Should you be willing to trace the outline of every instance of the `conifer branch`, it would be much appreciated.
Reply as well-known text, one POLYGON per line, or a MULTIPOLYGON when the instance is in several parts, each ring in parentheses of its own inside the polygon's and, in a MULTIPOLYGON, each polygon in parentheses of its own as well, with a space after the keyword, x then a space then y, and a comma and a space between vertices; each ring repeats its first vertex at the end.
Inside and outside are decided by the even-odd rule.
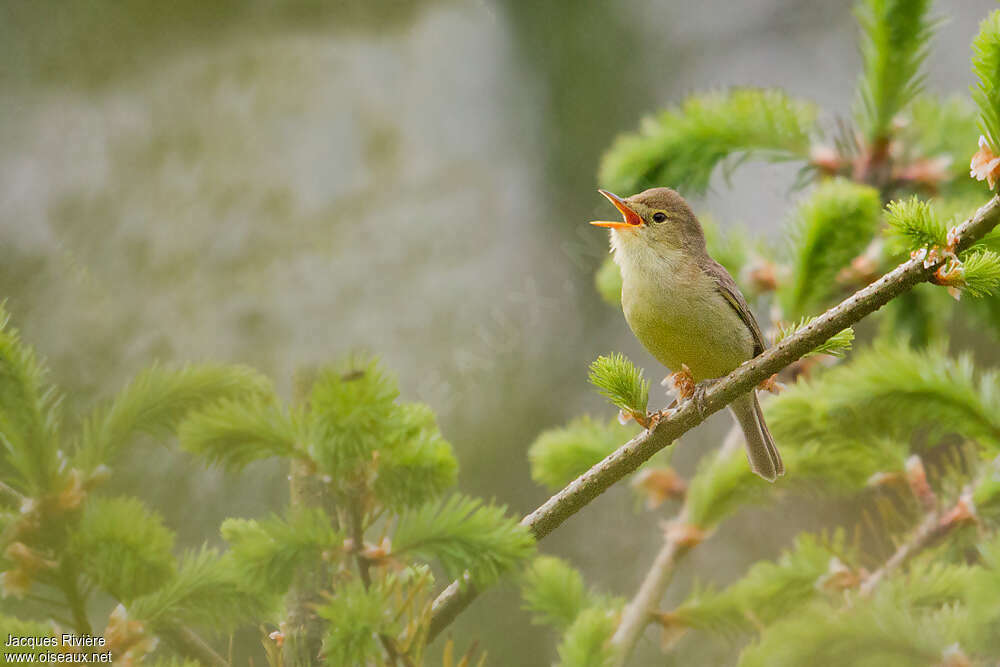
MULTIPOLYGON (((538 540, 549 534, 563 522, 659 451, 764 380, 813 350, 825 341, 883 306, 920 283, 930 281, 941 262, 925 264, 921 259, 911 258, 881 278, 855 293, 757 357, 746 362, 708 389, 703 396, 701 414, 692 401, 686 401, 658 422, 653 429, 644 431, 569 484, 521 521, 538 540)), ((434 600, 428 641, 434 640, 479 594, 472 586, 463 587, 455 580, 434 600)), ((969 248, 1000 222, 1000 198, 995 197, 955 229, 956 248, 959 252, 969 248)))

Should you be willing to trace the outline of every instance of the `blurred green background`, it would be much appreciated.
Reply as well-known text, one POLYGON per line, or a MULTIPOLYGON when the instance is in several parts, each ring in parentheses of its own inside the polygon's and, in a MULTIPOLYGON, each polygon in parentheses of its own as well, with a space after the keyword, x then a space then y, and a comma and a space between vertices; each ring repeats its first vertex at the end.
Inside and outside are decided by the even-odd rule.
MULTIPOLYGON (((598 158, 617 133, 633 129, 643 115, 700 90, 739 85, 776 86, 821 103, 831 119, 849 112, 859 61, 851 3, 775 0, 680 2, 453 2, 448 0, 176 2, 90 0, 71 3, 7 0, 0 9, 0 289, 24 338, 46 356, 71 405, 89 407, 152 362, 212 359, 248 363, 271 375, 287 396, 294 368, 366 347, 400 375, 404 396, 431 404, 460 457, 462 490, 506 503, 519 513, 532 509, 547 495, 531 481, 524 452, 538 432, 584 411, 611 411, 586 385, 586 365, 601 352, 623 350, 657 379, 663 372, 630 335, 620 313, 600 303, 591 276, 607 250, 606 236, 584 224, 608 208, 594 190, 598 158)), ((260 516, 286 503, 285 471, 260 463, 238 477, 198 469, 186 456, 149 443, 115 479, 120 488, 150 500, 187 545, 215 539, 224 516, 260 516)), ((620 487, 602 497, 545 541, 541 550, 567 557, 598 588, 629 596, 659 547, 658 514, 638 512, 632 494, 620 487)), ((756 558, 775 555, 797 528, 796 513, 778 509, 748 512, 683 564, 672 595, 680 597, 694 577, 725 584, 756 558)), ((773 235, 787 213, 795 169, 779 165, 743 167, 694 203, 725 225, 745 223, 754 234, 773 235)), ((554 656, 548 633, 530 626, 511 588, 486 594, 451 630, 457 638, 479 637, 496 665, 546 665, 554 656)), ((930 92, 966 92, 971 81, 968 45, 979 21, 996 4, 987 0, 940 0, 935 12, 944 18, 928 66, 930 92)), ((686 438, 675 459, 683 472, 730 424, 723 414, 686 438)), ((709 665, 727 655, 725 647, 686 647, 669 660, 709 665)), ((640 648, 652 660, 657 654, 651 643, 640 648)))

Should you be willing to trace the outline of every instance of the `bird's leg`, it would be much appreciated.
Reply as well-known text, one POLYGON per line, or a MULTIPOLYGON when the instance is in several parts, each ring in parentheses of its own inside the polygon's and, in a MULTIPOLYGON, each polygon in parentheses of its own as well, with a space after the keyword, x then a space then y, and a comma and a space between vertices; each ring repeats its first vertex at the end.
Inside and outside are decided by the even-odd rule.
POLYGON ((663 417, 666 411, 654 411, 647 414, 645 418, 641 420, 637 419, 637 421, 644 429, 652 431, 658 424, 663 417))
POLYGON ((690 397, 694 394, 696 384, 690 370, 686 364, 682 364, 681 369, 667 376, 660 384, 668 388, 668 392, 676 396, 676 403, 690 397))
POLYGON ((691 397, 694 402, 696 408, 701 419, 706 418, 705 409, 705 395, 708 389, 715 385, 722 378, 712 378, 698 382, 691 397))
POLYGON ((707 390, 720 379, 715 378, 696 383, 693 378, 690 369, 682 363, 681 370, 670 375, 661 382, 677 397, 672 406, 685 399, 692 398, 701 418, 705 417, 704 397, 707 390))

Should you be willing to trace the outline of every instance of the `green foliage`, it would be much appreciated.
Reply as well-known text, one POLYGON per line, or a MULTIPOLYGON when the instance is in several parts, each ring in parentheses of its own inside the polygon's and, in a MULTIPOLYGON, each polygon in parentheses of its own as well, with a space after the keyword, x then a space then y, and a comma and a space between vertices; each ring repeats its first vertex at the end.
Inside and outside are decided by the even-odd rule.
POLYGON ((222 536, 230 545, 230 555, 242 581, 257 587, 262 591, 272 593, 286 593, 296 570, 322 560, 324 550, 339 549, 344 538, 333 527, 329 518, 321 509, 300 509, 288 520, 275 516, 261 520, 227 519, 221 527, 222 536))
MULTIPOLYGON (((56 636, 54 628, 47 624, 34 621, 22 620, 18 618, 0 614, 0 635, 1 643, 5 645, 10 637, 24 638, 29 637, 52 637, 56 636)), ((16 653, 38 655, 52 651, 52 647, 40 646, 33 647, 17 647, 16 653)), ((0 648, 0 656, 8 656, 8 652, 0 648)))
POLYGON ((837 274, 865 249, 879 225, 881 205, 878 191, 873 188, 839 179, 833 179, 820 184, 798 208, 792 233, 793 246, 791 263, 792 278, 781 285, 779 295, 787 316, 801 317, 820 307, 835 291, 837 274))
POLYGON ((609 609, 602 607, 591 607, 581 612, 565 633, 558 647, 559 667, 607 667, 612 664, 613 652, 609 644, 611 638, 617 626, 617 617, 618 609, 609 609))
POLYGON ((806 381, 797 383, 769 402, 767 416, 772 433, 779 442, 814 440, 819 443, 836 443, 842 439, 840 424, 850 424, 852 437, 861 441, 882 437, 909 443, 914 433, 921 429, 930 444, 943 433, 955 433, 993 445, 1000 441, 1000 380, 994 372, 983 373, 977 378, 972 360, 968 355, 951 358, 940 344, 919 352, 905 346, 880 343, 852 356, 850 361, 806 381))
POLYGON ((621 306, 622 279, 619 265, 614 262, 613 257, 607 256, 603 261, 595 276, 595 286, 599 294, 606 303, 613 306, 621 306))
POLYGON ((933 30, 927 15, 931 0, 863 0, 858 5, 856 13, 862 31, 861 48, 863 71, 859 81, 856 114, 858 124, 868 141, 873 142, 886 139, 889 135, 894 117, 916 97, 922 87, 923 77, 920 71, 929 51, 929 43, 933 30))
POLYGON ((174 534, 164 526, 160 515, 146 508, 140 500, 133 498, 96 498, 87 503, 85 511, 70 540, 70 557, 76 560, 85 574, 101 589, 109 592, 118 600, 126 604, 135 598, 155 590, 164 584, 174 575, 176 566, 172 552, 174 541, 174 534))
POLYGON ((899 472, 903 470, 908 451, 904 441, 877 435, 858 437, 848 429, 841 428, 838 433, 831 433, 826 440, 805 440, 786 436, 780 441, 786 451, 786 467, 795 470, 796 476, 794 483, 802 491, 820 491, 830 494, 851 494, 864 489, 872 475, 878 473, 899 472))
POLYGON ((973 42, 974 56, 972 60, 972 69, 978 80, 977 84, 972 87, 972 98, 978 109, 978 127, 995 154, 1000 154, 1000 10, 994 10, 980 25, 980 30, 973 42))
POLYGON ((57 461, 55 453, 59 445, 59 400, 54 389, 45 384, 46 370, 31 348, 21 342, 18 331, 9 325, 9 314, 0 302, 0 467, 0 473, 8 484, 27 494, 37 494, 48 489, 56 473, 57 461))
POLYGON ((428 560, 437 560, 448 574, 455 579, 468 569, 470 580, 477 586, 485 586, 495 581, 504 573, 531 556, 534 551, 534 539, 528 529, 505 515, 506 507, 482 504, 481 500, 456 494, 445 500, 434 501, 403 514, 393 538, 393 551, 394 555, 409 554, 428 560))
POLYGON ((277 406, 271 398, 252 396, 242 400, 230 399, 221 401, 195 412, 185 419, 178 430, 178 436, 182 447, 209 460, 237 470, 256 460, 271 457, 284 457, 293 458, 299 455, 297 420, 277 406))
POLYGON ((962 289, 974 297, 980 297, 993 296, 1000 292, 1000 254, 990 250, 972 250, 964 255, 962 259, 962 274, 963 284, 962 289))
POLYGON ((538 556, 523 575, 522 588, 524 607, 533 613, 533 621, 537 624, 545 624, 563 630, 570 626, 584 609, 592 604, 592 599, 585 587, 581 573, 561 559, 550 556, 538 556))
POLYGON ((908 150, 910 159, 938 161, 948 178, 942 185, 940 194, 948 196, 974 196, 981 201, 982 187, 969 177, 969 159, 977 141, 976 114, 975 108, 967 98, 958 96, 943 98, 927 95, 920 95, 909 106, 908 122, 899 131, 898 136, 902 145, 908 150))
POLYGON ((623 410, 632 414, 645 416, 648 403, 649 382, 644 379, 642 370, 638 369, 628 358, 619 353, 613 353, 609 356, 601 356, 591 364, 589 372, 589 381, 606 398, 613 404, 623 410))
MULTIPOLYGON (((973 493, 973 500, 978 515, 994 523, 1000 523, 1000 457, 995 457, 988 467, 982 474, 983 478, 976 486, 973 493)), ((1000 540, 994 539, 989 542, 984 542, 979 545, 983 560, 991 567, 995 569, 1000 565, 1000 549, 1000 540)))
POLYGON ((257 594, 248 592, 232 562, 211 549, 204 548, 185 554, 175 576, 156 591, 135 599, 128 608, 129 617, 147 622, 155 629, 178 624, 190 624, 197 627, 205 626, 224 632, 236 627, 240 623, 256 620, 266 611, 269 601, 257 594))
POLYGON ((397 407, 398 388, 395 378, 382 370, 375 359, 352 360, 321 371, 312 387, 309 403, 318 432, 310 443, 312 457, 330 474, 339 474, 347 471, 387 441, 397 407))
POLYGON ((995 342, 1000 340, 1000 296, 994 296, 980 299, 963 299, 960 305, 964 311, 971 314, 972 323, 980 331, 991 334, 995 342))
POLYGON ((970 589, 978 585, 981 578, 981 570, 964 564, 954 564, 924 558, 914 560, 909 563, 905 572, 897 572, 887 578, 880 587, 879 595, 891 600, 900 606, 931 609, 947 605, 962 603, 970 589))
MULTIPOLYGON (((879 319, 880 338, 907 340, 916 350, 943 341, 948 333, 948 324, 956 303, 947 291, 928 283, 924 283, 901 295, 889 303, 881 312, 879 319)), ((973 303, 981 300, 965 300, 973 303)))
POLYGON ((689 485, 686 502, 691 522, 705 530, 713 529, 744 505, 772 501, 778 492, 790 487, 800 491, 823 491, 829 494, 850 494, 865 488, 868 479, 875 473, 902 470, 907 451, 898 441, 875 433, 858 434, 830 424, 822 439, 810 431, 796 431, 785 415, 793 409, 784 404, 778 411, 773 408, 788 390, 783 395, 763 403, 767 422, 780 448, 789 477, 780 487, 763 484, 748 468, 742 446, 725 448, 701 461, 689 485))
MULTIPOLYGON (((741 447, 721 450, 701 460, 687 490, 686 502, 690 522, 704 530, 712 529, 742 505, 761 501, 772 497, 771 485, 763 484, 750 470, 744 453, 741 447)), ((792 470, 787 461, 786 468, 792 470)))
POLYGON ((915 613, 908 608, 898 606, 891 600, 881 597, 870 602, 860 601, 846 609, 839 609, 828 603, 817 602, 767 628, 759 641, 744 651, 739 664, 743 667, 777 667, 822 664, 853 666, 884 666, 888 667, 941 664, 945 650, 954 643, 953 637, 957 627, 971 620, 958 608, 946 608, 925 613, 915 613))
POLYGON ((86 470, 109 463, 140 433, 156 437, 167 437, 189 413, 208 404, 225 399, 233 399, 271 395, 270 381, 249 367, 206 363, 171 369, 155 366, 141 373, 110 402, 96 409, 84 423, 77 456, 80 465, 86 470))
POLYGON ((887 225, 885 232, 893 250, 899 254, 913 250, 937 246, 947 246, 946 238, 948 229, 944 221, 936 215, 930 203, 914 195, 907 199, 890 202, 887 207, 886 221, 887 225))
POLYGON ((547 430, 539 435, 528 451, 532 477, 537 482, 551 489, 560 488, 577 477, 635 435, 635 426, 622 426, 615 420, 599 421, 585 415, 574 419, 566 426, 547 430))
POLYGON ((755 157, 773 160, 807 158, 816 112, 814 105, 793 99, 778 90, 734 89, 727 92, 691 97, 679 108, 668 109, 643 122, 640 132, 619 137, 605 155, 600 168, 599 180, 603 187, 624 194, 637 192, 650 187, 668 185, 682 191, 704 191, 716 166, 730 156, 755 157))
POLYGON ((390 587, 381 581, 367 588, 360 580, 352 580, 338 588, 318 610, 319 615, 328 622, 324 644, 325 664, 334 667, 345 665, 362 665, 371 664, 380 651, 378 640, 379 635, 393 637, 400 631, 400 623, 395 617, 390 587))
POLYGON ((457 463, 450 444, 441 435, 433 412, 427 405, 408 403, 397 407, 395 429, 399 437, 381 447, 374 486, 375 494, 384 505, 396 511, 409 507, 414 507, 438 497, 456 482, 457 463))
MULTIPOLYGON (((844 356, 852 348, 854 337, 854 328, 848 327, 829 338, 802 358, 822 354, 838 357, 844 356)), ((803 317, 798 322, 787 325, 779 322, 777 334, 774 343, 776 344, 811 323, 816 319, 803 317)))
MULTIPOLYGON (((982 541, 978 546, 979 557, 985 567, 991 570, 1000 570, 1000 532, 997 532, 982 541)), ((996 478, 991 480, 1000 484, 1000 478, 996 478)))
POLYGON ((829 545, 808 534, 799 534, 791 551, 786 551, 777 562, 762 561, 753 565, 741 579, 721 591, 697 590, 670 614, 676 621, 686 626, 729 634, 736 632, 753 632, 762 625, 768 625, 792 613, 819 594, 818 581, 829 572, 835 558, 843 553, 843 535, 841 532, 829 545))
POLYGON ((309 455, 321 470, 335 479, 347 478, 372 461, 372 455, 377 449, 380 457, 388 456, 384 473, 387 482, 406 482, 406 486, 388 489, 389 483, 382 483, 381 490, 392 494, 385 500, 394 507, 418 503, 437 494, 454 480, 455 464, 450 447, 440 436, 432 414, 425 406, 397 404, 398 390, 395 379, 381 369, 373 358, 351 361, 322 371, 313 385, 309 401, 311 429, 307 447, 309 455))

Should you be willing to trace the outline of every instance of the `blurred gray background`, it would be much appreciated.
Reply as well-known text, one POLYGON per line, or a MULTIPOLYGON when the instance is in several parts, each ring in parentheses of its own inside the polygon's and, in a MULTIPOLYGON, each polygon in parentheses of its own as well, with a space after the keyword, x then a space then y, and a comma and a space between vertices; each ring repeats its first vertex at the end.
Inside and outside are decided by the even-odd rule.
MULTIPOLYGON (((8 0, 0 6, 0 290, 23 336, 46 357, 72 408, 87 408, 153 361, 219 359, 258 366, 288 395, 293 369, 367 347, 399 374, 405 398, 429 402, 460 456, 462 490, 504 502, 519 513, 532 509, 548 495, 531 481, 525 451, 537 433, 585 411, 614 414, 586 385, 586 365, 599 354, 621 349, 658 379, 664 373, 630 336, 620 312, 601 303, 592 286, 592 274, 607 250, 606 236, 585 223, 609 208, 594 190, 598 158, 618 132, 633 130, 642 116, 697 91, 736 85, 777 86, 822 104, 828 121, 849 113, 859 61, 851 2, 777 0, 678 2, 510 2, 273 0, 159 3, 143 0, 77 2, 8 0)), ((188 545, 216 535, 222 517, 260 515, 285 503, 285 474, 272 464, 257 464, 239 477, 195 469, 183 456, 151 443, 121 470, 116 484, 153 502, 188 545)), ((658 524, 671 511, 641 512, 629 490, 618 487, 564 525, 540 548, 571 560, 603 591, 630 596, 659 546, 658 524)), ((755 558, 776 555, 796 529, 796 520, 774 510, 745 513, 685 562, 669 595, 679 599, 694 579, 726 583, 755 558)), ((789 209, 794 167, 749 165, 694 203, 725 225, 746 224, 754 235, 777 236, 789 209)), ((510 587, 482 597, 451 631, 458 639, 480 638, 495 665, 547 665, 555 658, 551 634, 530 625, 510 587)), ((931 91, 965 93, 970 83, 969 44, 979 20, 996 4, 987 0, 938 0, 935 12, 943 18, 928 67, 931 91)), ((652 630, 641 649, 650 664, 714 664, 730 655, 731 647, 687 642, 669 660, 658 656, 652 630)), ((726 431, 729 416, 717 416, 682 443, 675 460, 683 472, 726 431)))

